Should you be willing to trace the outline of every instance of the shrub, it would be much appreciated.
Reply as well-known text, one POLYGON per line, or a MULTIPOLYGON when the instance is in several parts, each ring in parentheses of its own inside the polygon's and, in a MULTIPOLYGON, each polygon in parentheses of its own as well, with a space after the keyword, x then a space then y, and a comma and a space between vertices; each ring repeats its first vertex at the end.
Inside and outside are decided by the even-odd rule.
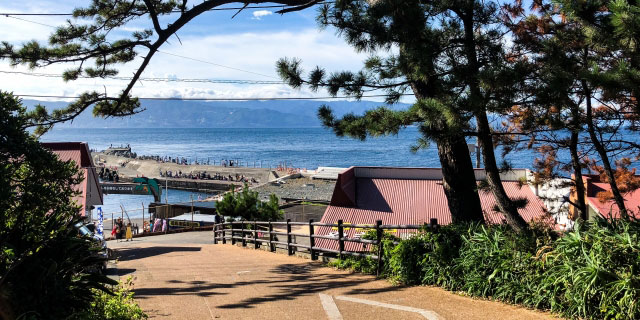
POLYGON ((553 288, 555 294, 550 295, 551 309, 566 316, 605 319, 636 319, 640 318, 640 261, 640 222, 624 220, 609 221, 600 219, 592 224, 578 226, 575 231, 570 232, 556 241, 553 250, 546 253, 547 267, 544 273, 543 288, 553 288))
POLYGON ((391 279, 398 282, 406 284, 419 284, 423 278, 422 261, 431 248, 430 244, 422 236, 417 236, 402 241, 397 245, 385 251, 388 258, 386 261, 386 272, 391 279))
POLYGON ((33 319, 42 318, 65 318, 77 311, 87 308, 93 298, 92 289, 105 289, 105 285, 114 282, 107 277, 91 273, 102 261, 93 255, 94 243, 89 239, 79 237, 75 225, 79 208, 71 198, 77 194, 74 187, 83 179, 75 163, 60 161, 57 156, 42 146, 26 129, 29 125, 25 108, 21 105, 21 101, 10 94, 0 91, 0 308, 0 317, 33 319))
POLYGON ((74 316, 75 319, 98 320, 134 320, 147 319, 148 317, 133 299, 133 292, 129 291, 132 286, 132 279, 130 276, 125 282, 121 282, 113 292, 113 294, 109 294, 102 291, 94 290, 95 298, 91 304, 91 308, 79 313, 74 316))
POLYGON ((468 233, 469 228, 475 227, 472 225, 462 224, 442 226, 437 232, 426 232, 421 236, 431 245, 431 251, 425 255, 421 263, 423 272, 422 283, 429 285, 439 285, 451 289, 456 289, 460 287, 459 275, 453 274, 457 271, 452 267, 455 259, 459 257, 459 252, 462 245, 462 235, 468 233))
POLYGON ((459 257, 454 259, 453 268, 460 281, 456 289, 464 291, 472 296, 491 297, 504 301, 515 303, 523 303, 532 304, 527 300, 532 298, 536 289, 535 283, 536 277, 540 272, 541 268, 539 261, 534 258, 537 250, 537 237, 531 232, 515 233, 505 226, 495 226, 489 227, 480 225, 470 229, 468 234, 463 236, 459 257))
POLYGON ((216 202, 216 210, 220 215, 228 217, 241 217, 245 220, 277 220, 282 218, 284 212, 279 207, 277 195, 271 194, 269 201, 265 202, 260 201, 258 193, 249 189, 248 185, 245 184, 241 192, 236 193, 234 189, 224 195, 222 199, 216 202))
POLYGON ((352 270, 352 271, 375 275, 377 271, 377 261, 370 258, 365 258, 351 257, 352 256, 342 259, 338 259, 331 261, 328 265, 335 268, 345 270, 352 270))
MULTIPOLYGON (((558 236, 548 230, 533 228, 527 232, 515 233, 506 226, 462 225, 446 225, 436 232, 426 231, 406 240, 385 239, 384 271, 383 275, 394 281, 410 284, 439 285, 451 290, 462 291, 470 295, 494 299, 541 309, 549 309, 566 317, 592 319, 640 319, 640 222, 633 220, 609 220, 599 219, 593 223, 580 225, 574 230, 558 236)), ((371 273, 375 271, 375 260, 349 258, 342 261, 333 262, 333 266, 371 273)))

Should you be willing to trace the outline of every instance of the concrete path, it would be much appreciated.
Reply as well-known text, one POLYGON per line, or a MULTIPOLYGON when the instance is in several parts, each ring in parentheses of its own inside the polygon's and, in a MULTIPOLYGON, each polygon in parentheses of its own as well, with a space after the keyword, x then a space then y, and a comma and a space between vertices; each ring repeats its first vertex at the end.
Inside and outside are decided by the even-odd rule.
POLYGON ((135 297, 143 309, 153 318, 184 319, 399 319, 552 319, 548 314, 494 302, 473 299, 457 295, 438 288, 426 287, 399 287, 374 277, 335 270, 301 258, 220 244, 216 245, 211 244, 211 232, 193 232, 135 239, 133 242, 108 243, 120 256, 117 266, 119 275, 123 277, 134 276, 135 297))

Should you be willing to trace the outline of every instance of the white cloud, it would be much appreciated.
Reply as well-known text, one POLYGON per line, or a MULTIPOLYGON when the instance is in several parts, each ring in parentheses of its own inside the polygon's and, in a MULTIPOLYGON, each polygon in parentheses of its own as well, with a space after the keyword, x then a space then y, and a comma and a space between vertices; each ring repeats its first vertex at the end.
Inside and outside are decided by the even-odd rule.
POLYGON ((266 10, 256 10, 258 11, 253 11, 253 17, 252 19, 260 20, 261 18, 265 16, 272 15, 273 13, 272 11, 266 10))
MULTIPOLYGON (((278 59, 284 57, 295 57, 303 60, 302 68, 308 71, 317 65, 325 67, 328 72, 344 70, 360 70, 367 55, 362 53, 356 53, 349 45, 329 31, 319 31, 313 28, 295 31, 267 32, 259 32, 201 36, 187 35, 181 36, 182 45, 176 42, 161 47, 163 51, 214 63, 210 64, 158 53, 154 56, 142 76, 149 78, 183 79, 190 78, 261 80, 279 80, 275 71, 275 64, 278 59), (237 69, 249 71, 243 72, 237 69)), ((325 91, 313 92, 307 89, 295 90, 283 84, 253 85, 223 84, 180 82, 163 82, 141 81, 134 87, 133 94, 142 97, 224 98, 304 97, 328 96, 325 91)), ((117 80, 83 79, 66 83, 58 78, 48 78, 9 74, 0 74, 0 89, 22 94, 59 95, 77 95, 85 91, 94 90, 112 95, 121 91, 126 82, 117 80)), ((131 76, 140 62, 140 57, 133 62, 123 66, 118 66, 120 76, 131 76)), ((34 71, 45 73, 60 73, 72 65, 57 65, 34 71)), ((7 63, 0 61, 0 70, 11 70, 7 63)), ((23 66, 12 70, 27 71, 23 66)))

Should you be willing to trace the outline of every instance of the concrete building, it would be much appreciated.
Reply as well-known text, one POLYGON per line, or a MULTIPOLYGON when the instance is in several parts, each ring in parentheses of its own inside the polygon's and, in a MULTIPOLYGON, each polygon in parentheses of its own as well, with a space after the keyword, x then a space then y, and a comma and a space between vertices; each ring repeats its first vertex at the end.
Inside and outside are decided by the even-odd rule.
POLYGON ((81 207, 79 215, 91 222, 92 217, 91 213, 94 207, 103 204, 103 194, 100 185, 98 175, 92 160, 89 148, 87 143, 79 142, 52 142, 48 143, 41 143, 43 147, 47 148, 57 155, 61 161, 74 161, 78 166, 85 179, 75 188, 80 193, 73 198, 81 207))

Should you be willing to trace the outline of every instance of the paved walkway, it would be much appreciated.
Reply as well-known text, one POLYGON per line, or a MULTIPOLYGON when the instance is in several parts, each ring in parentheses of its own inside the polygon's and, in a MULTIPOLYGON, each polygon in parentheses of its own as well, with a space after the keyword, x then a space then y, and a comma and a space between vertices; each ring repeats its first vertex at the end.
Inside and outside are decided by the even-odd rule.
POLYGON ((477 300, 457 295, 438 288, 426 287, 399 287, 374 277, 335 270, 301 258, 220 244, 216 245, 210 244, 211 232, 193 232, 135 239, 133 242, 108 243, 119 253, 118 274, 123 277, 134 276, 135 297, 143 309, 153 318, 192 319, 362 319, 551 319, 548 314, 489 301, 477 300))

